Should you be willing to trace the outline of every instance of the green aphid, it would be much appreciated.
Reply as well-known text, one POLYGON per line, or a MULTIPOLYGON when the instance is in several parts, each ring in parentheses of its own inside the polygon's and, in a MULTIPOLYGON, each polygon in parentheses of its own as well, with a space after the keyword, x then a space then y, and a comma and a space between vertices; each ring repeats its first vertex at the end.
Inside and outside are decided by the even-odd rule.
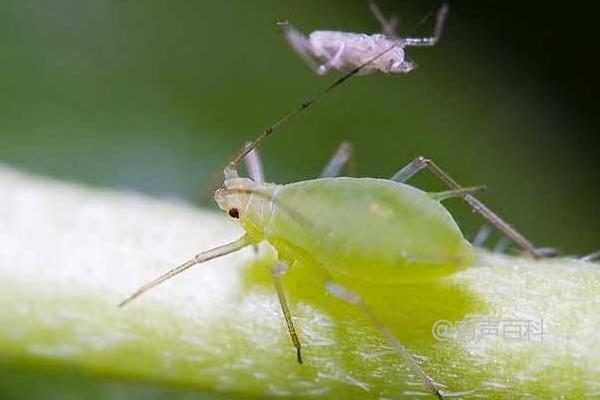
POLYGON ((124 305, 166 280, 196 265, 266 241, 277 251, 278 259, 271 271, 289 333, 296 350, 297 362, 302 363, 301 343, 295 329, 280 278, 293 264, 300 264, 311 269, 327 292, 359 308, 403 359, 432 395, 443 398, 441 389, 356 292, 338 283, 333 277, 341 275, 352 280, 354 288, 368 282, 385 283, 435 280, 471 265, 475 256, 474 248, 463 236, 459 227, 440 201, 453 197, 461 197, 478 213, 531 256, 538 257, 538 251, 530 242, 472 195, 481 188, 463 188, 432 161, 419 156, 389 179, 336 177, 351 156, 351 145, 343 143, 323 171, 320 178, 284 185, 265 183, 256 149, 278 128, 303 110, 307 109, 336 87, 391 50, 392 46, 336 80, 333 84, 265 130, 255 141, 244 147, 225 169, 223 187, 215 192, 215 199, 220 208, 239 221, 245 232, 244 236, 230 243, 205 251, 143 286, 120 304, 124 305), (450 188, 447 192, 427 193, 405 183, 410 177, 427 167, 450 188), (245 159, 250 177, 239 177, 238 168, 245 159))
POLYGON ((232 218, 237 219, 246 233, 236 241, 202 252, 185 263, 143 286, 120 305, 125 304, 157 285, 193 266, 266 241, 277 251, 278 261, 272 268, 274 282, 292 341, 296 349, 297 361, 302 364, 301 344, 297 334, 279 277, 296 264, 309 267, 329 293, 360 308, 385 337, 432 394, 439 398, 443 398, 439 385, 422 369, 411 354, 390 332, 356 292, 336 283, 333 276, 343 275, 352 279, 356 285, 368 281, 377 283, 414 282, 437 279, 469 266, 476 256, 473 247, 463 236, 459 227, 440 201, 453 197, 462 197, 475 210, 534 257, 539 256, 532 244, 479 201, 471 194, 482 187, 462 188, 434 163, 423 157, 418 157, 388 180, 384 179, 340 177, 336 176, 351 155, 351 146, 345 142, 336 153, 319 178, 285 185, 265 183, 256 151, 243 152, 251 177, 239 177, 236 163, 231 163, 225 171, 224 187, 215 192, 216 203, 232 218), (423 168, 429 168, 451 186, 451 191, 437 193, 428 193, 403 182, 423 168))

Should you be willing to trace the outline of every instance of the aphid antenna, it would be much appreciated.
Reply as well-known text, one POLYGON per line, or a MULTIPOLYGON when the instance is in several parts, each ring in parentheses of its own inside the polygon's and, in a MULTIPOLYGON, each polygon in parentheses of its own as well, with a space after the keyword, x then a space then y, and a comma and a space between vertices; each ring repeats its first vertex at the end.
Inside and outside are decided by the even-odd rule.
POLYGON ((275 130, 289 121, 298 114, 304 110, 309 108, 315 104, 333 90, 350 78, 358 73, 367 66, 398 46, 398 44, 393 44, 370 59, 339 78, 327 87, 299 106, 294 109, 262 132, 256 139, 240 151, 234 159, 229 163, 225 169, 225 179, 237 176, 237 170, 246 155, 256 148, 260 147, 267 137, 271 136, 275 130))

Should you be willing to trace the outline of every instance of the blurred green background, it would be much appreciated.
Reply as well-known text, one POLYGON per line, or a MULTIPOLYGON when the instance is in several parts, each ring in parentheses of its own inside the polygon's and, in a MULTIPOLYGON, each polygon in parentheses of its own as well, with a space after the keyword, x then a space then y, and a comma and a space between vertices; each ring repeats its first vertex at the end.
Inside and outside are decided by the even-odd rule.
MULTIPOLYGON (((0 162, 47 176, 199 202, 200 193, 241 145, 288 111, 329 84, 336 76, 317 77, 285 43, 274 22, 287 19, 302 30, 333 29, 366 32, 379 30, 364 1, 153 1, 65 0, 45 1, 1 0, 0 5, 0 162)), ((600 248, 596 127, 595 66, 586 56, 596 47, 592 34, 594 13, 572 3, 572 8, 540 8, 534 4, 503 2, 490 7, 482 2, 453 2, 443 40, 436 48, 411 50, 408 55, 421 66, 406 76, 374 75, 352 79, 315 107, 285 126, 261 150, 268 178, 281 183, 313 178, 339 143, 346 138, 355 145, 359 176, 388 177, 421 152, 434 159, 465 185, 487 184, 483 200, 538 244, 556 246, 568 254, 589 252, 600 248)), ((401 32, 410 34, 420 19, 440 5, 434 2, 379 2, 385 13, 402 15, 401 32)), ((469 237, 482 223, 466 207, 456 201, 449 204, 469 237)), ((440 183, 424 176, 413 181, 427 189, 442 190, 440 183)), ((432 19, 420 26, 416 33, 429 34, 432 19)))

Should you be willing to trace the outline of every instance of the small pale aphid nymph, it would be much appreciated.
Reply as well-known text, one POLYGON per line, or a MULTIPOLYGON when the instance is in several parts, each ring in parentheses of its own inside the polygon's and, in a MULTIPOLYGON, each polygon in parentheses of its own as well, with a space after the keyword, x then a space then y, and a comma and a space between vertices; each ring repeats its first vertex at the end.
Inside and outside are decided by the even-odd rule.
POLYGON ((279 23, 286 39, 290 45, 317 74, 323 75, 331 69, 335 69, 347 72, 366 63, 369 63, 361 69, 360 74, 368 74, 378 71, 386 73, 407 73, 416 68, 416 64, 406 58, 405 48, 414 47, 433 46, 439 41, 448 9, 448 5, 442 5, 438 11, 433 35, 429 37, 399 37, 395 32, 397 21, 394 17, 387 21, 375 5, 371 3, 371 10, 382 26, 383 33, 368 34, 325 30, 314 31, 307 37, 287 22, 279 23), (370 62, 376 55, 385 53, 370 62))
MULTIPOLYGON (((256 149, 279 127, 354 75, 379 70, 386 72, 407 72, 412 67, 404 59, 403 48, 410 45, 432 45, 438 40, 447 7, 443 6, 438 13, 434 37, 425 39, 399 38, 388 49, 378 45, 368 51, 364 50, 378 41, 390 42, 391 34, 376 36, 329 36, 341 46, 333 53, 331 49, 319 53, 309 41, 291 41, 294 46, 308 46, 313 55, 327 54, 325 68, 353 69, 328 87, 269 127, 254 141, 244 147, 225 169, 223 186, 214 195, 217 204, 232 218, 238 220, 246 234, 237 240, 197 254, 186 262, 143 286, 119 304, 124 305, 166 280, 196 265, 265 241, 277 250, 278 260, 271 269, 276 291, 296 354, 297 362, 302 363, 301 342, 293 322, 280 277, 290 268, 301 265, 313 272, 324 291, 360 309, 432 395, 443 399, 443 394, 439 386, 384 324, 355 289, 366 281, 389 282, 410 282, 416 279, 437 279, 469 266, 475 257, 473 246, 466 240, 457 224, 441 202, 451 197, 460 197, 474 210, 532 257, 538 257, 542 254, 523 236, 472 195, 481 187, 463 188, 432 160, 419 156, 387 179, 339 177, 341 170, 351 157, 352 149, 348 143, 342 144, 322 171, 320 178, 283 185, 265 182, 256 149), (409 179, 423 169, 428 169, 450 188, 446 192, 428 193, 407 184, 409 179), (364 38, 367 44, 360 55, 352 53, 347 37, 354 46, 364 38), (353 280, 352 288, 342 285, 333 277, 341 273, 353 280), (250 177, 239 177, 238 169, 244 160, 250 177)), ((375 7, 374 12, 382 22, 387 32, 392 24, 384 20, 375 7)), ((322 35, 319 43, 325 43, 322 35)))

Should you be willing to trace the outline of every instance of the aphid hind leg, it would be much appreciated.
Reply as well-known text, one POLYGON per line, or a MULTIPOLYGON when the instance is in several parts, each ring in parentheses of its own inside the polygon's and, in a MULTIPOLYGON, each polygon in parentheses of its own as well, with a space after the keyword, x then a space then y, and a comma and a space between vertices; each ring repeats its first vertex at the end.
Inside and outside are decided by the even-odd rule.
POLYGON ((298 363, 302 364, 303 362, 301 350, 301 344, 294 326, 293 322, 285 294, 281 282, 281 277, 288 269, 288 264, 279 260, 272 266, 271 271, 278 297, 279 302, 285 319, 289 334, 293 344, 296 349, 296 354, 298 363))
MULTIPOLYGON (((484 218, 522 248, 525 252, 536 258, 542 257, 532 243, 516 230, 471 194, 465 194, 463 198, 472 208, 476 212, 477 212, 484 218)), ((431 171, 450 188, 456 190, 464 189, 433 161, 422 156, 419 156, 392 176, 390 179, 399 182, 404 182, 423 169, 427 167, 431 171)))
POLYGON ((468 194, 473 194, 485 190, 485 186, 478 186, 474 187, 469 187, 458 189, 453 189, 448 191, 429 193, 430 196, 435 200, 439 201, 443 201, 451 198, 462 197, 468 194))
POLYGON ((319 177, 335 177, 339 175, 344 166, 348 165, 348 166, 352 175, 354 173, 355 165, 353 154, 353 147, 350 142, 344 141, 340 145, 326 165, 322 170, 319 177))
POLYGON ((326 289, 332 295, 342 300, 359 308, 367 318, 388 341, 396 353, 401 356, 415 375, 421 379, 425 387, 438 399, 443 399, 443 396, 438 387, 439 385, 421 368, 412 355, 398 340, 386 326, 381 321, 366 303, 362 299, 358 294, 345 288, 331 280, 326 282, 326 289))
POLYGON ((442 4, 438 11, 436 15, 436 20, 433 35, 429 37, 400 37, 399 39, 404 47, 423 47, 434 46, 439 40, 441 36, 446 18, 450 7, 446 4, 442 4))

